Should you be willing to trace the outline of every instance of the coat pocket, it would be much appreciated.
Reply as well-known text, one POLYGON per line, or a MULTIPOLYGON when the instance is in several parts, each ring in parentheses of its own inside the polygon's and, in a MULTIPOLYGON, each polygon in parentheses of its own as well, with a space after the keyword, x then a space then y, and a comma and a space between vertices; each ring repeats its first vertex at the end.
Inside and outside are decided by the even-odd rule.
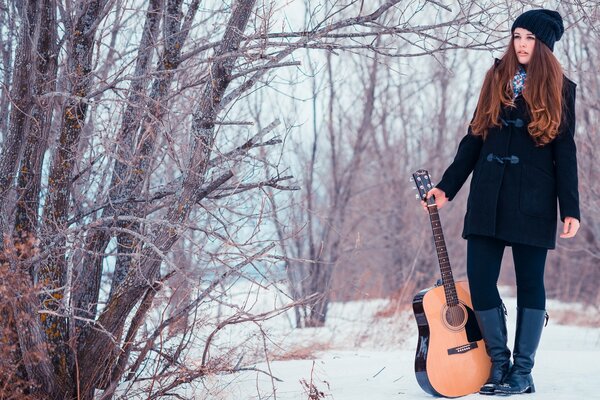
POLYGON ((523 165, 520 189, 520 196, 519 203, 521 212, 526 215, 548 219, 556 219, 557 213, 557 202, 556 181, 555 177, 542 170, 531 165, 523 165))
POLYGON ((482 201, 482 193, 480 189, 480 183, 482 175, 487 171, 483 171, 488 166, 481 160, 479 160, 474 169, 472 174, 470 186, 469 193, 467 201, 467 209, 470 209, 474 204, 482 201))

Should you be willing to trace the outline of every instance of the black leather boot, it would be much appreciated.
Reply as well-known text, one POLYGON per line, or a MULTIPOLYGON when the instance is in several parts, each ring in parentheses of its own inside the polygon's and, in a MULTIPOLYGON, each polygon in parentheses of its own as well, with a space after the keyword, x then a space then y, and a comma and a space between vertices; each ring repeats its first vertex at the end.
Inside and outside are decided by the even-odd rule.
POLYGON ((508 373, 510 368, 510 351, 507 346, 507 333, 504 304, 500 306, 492 309, 481 311, 474 310, 486 346, 486 350, 492 361, 492 366, 489 378, 486 382, 480 389, 479 393, 486 395, 493 395, 497 386, 501 384, 508 373))
POLYGON ((517 308, 517 325, 515 339, 515 345, 513 353, 514 364, 504 382, 496 387, 495 393, 501 395, 506 395, 528 393, 536 392, 531 373, 534 363, 535 354, 540 340, 544 322, 547 317, 546 311, 542 310, 526 308, 517 308))

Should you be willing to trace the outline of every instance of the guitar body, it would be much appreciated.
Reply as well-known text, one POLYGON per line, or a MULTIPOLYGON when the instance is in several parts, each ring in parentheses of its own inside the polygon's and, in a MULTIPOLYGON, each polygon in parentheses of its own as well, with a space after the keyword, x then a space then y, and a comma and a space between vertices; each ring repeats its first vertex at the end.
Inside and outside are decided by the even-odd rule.
POLYGON ((413 298, 413 308, 418 325, 419 335, 415 363, 415 370, 418 383, 425 392, 435 396, 456 397, 478 392, 489 376, 491 364, 473 311, 467 282, 460 281, 455 283, 458 305, 448 306, 444 286, 438 286, 421 291, 413 298))

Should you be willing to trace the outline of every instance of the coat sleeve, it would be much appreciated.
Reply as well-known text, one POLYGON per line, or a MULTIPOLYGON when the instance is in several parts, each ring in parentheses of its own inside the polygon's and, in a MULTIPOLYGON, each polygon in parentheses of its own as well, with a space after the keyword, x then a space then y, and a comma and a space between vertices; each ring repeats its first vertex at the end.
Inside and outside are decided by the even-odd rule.
POLYGON ((557 191, 561 222, 567 217, 572 217, 580 220, 577 164, 576 147, 574 138, 575 130, 575 108, 576 84, 565 78, 565 83, 566 87, 564 100, 565 104, 563 109, 564 117, 559 129, 559 134, 552 143, 555 170, 557 179, 557 191))
POLYGON ((444 191, 448 199, 452 200, 456 195, 476 165, 481 149, 483 142, 483 138, 472 134, 470 127, 467 133, 462 139, 459 144, 457 152, 453 161, 444 173, 441 180, 436 187, 444 191))

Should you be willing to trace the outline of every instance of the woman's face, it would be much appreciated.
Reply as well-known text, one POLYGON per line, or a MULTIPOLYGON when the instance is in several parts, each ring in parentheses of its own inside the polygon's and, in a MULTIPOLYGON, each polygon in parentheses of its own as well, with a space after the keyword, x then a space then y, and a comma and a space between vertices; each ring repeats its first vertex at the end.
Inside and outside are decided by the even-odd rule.
POLYGON ((513 36, 513 42, 517 58, 521 64, 526 65, 528 64, 532 56, 536 42, 535 35, 531 32, 523 28, 518 28, 514 29, 513 36))

